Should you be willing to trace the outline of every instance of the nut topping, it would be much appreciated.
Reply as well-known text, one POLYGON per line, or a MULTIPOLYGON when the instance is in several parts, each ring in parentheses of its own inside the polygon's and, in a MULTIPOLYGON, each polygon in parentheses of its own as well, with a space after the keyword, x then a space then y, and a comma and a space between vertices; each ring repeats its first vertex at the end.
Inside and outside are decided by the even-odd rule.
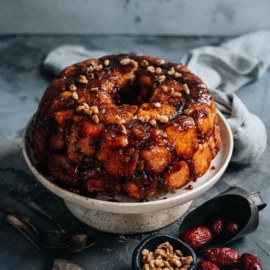
POLYGON ((102 64, 96 66, 92 69, 98 71, 103 68, 102 64))
POLYGON ((80 112, 84 110, 85 108, 85 106, 79 105, 76 109, 77 112, 80 112))
POLYGON ((167 86, 161 86, 162 91, 166 93, 168 90, 167 86))
POLYGON ((72 98, 77 100, 78 98, 78 96, 77 92, 73 92, 72 94, 72 98))
POLYGON ((87 115, 92 115, 92 111, 90 109, 86 108, 84 109, 84 113, 89 114, 87 115))
POLYGON ((165 64, 165 60, 158 59, 156 62, 157 65, 160 66, 165 64))
POLYGON ((114 118, 116 118, 118 124, 123 124, 127 122, 119 116, 118 115, 114 118))
POLYGON ((119 128, 120 132, 124 133, 122 134, 127 134, 127 133, 126 129, 124 125, 120 125, 119 128))
POLYGON ((99 110, 97 106, 91 106, 89 109, 94 113, 96 114, 99 113, 99 110))
POLYGON ((172 97, 176 98, 177 97, 181 97, 182 96, 181 93, 177 92, 173 92, 172 95, 172 97))
POLYGON ((157 124, 155 119, 150 120, 149 122, 152 126, 156 126, 156 124, 157 124))
POLYGON ((162 123, 166 123, 170 120, 169 119, 167 116, 161 115, 163 116, 158 116, 158 120, 162 123))
POLYGON ((178 78, 182 77, 182 74, 178 72, 175 72, 174 74, 174 78, 178 78))
POLYGON ((95 69, 94 68, 91 64, 88 68, 88 69, 87 73, 91 72, 95 69))
POLYGON ((187 84, 183 84, 183 89, 187 95, 188 94, 190 93, 190 90, 187 84))
POLYGON ((95 123, 99 123, 99 119, 97 115, 95 115, 92 117, 92 121, 95 123))
POLYGON ((141 66, 143 67, 147 67, 149 64, 147 60, 142 60, 140 63, 141 66))
POLYGON ((155 70, 156 74, 158 74, 162 73, 162 69, 159 67, 158 66, 155 70))
POLYGON ((142 116, 138 118, 141 122, 145 123, 149 121, 150 117, 146 115, 147 116, 142 116))
POLYGON ((110 62, 107 58, 105 61, 104 59, 104 65, 107 66, 108 66, 110 62))
POLYGON ((130 62, 131 65, 136 68, 137 66, 138 68, 138 64, 135 60, 131 59, 130 62))
POLYGON ((87 103, 83 103, 83 105, 85 108, 89 108, 89 105, 87 103))
POLYGON ((174 67, 172 67, 167 73, 168 75, 173 76, 175 72, 174 67))
POLYGON ((72 91, 76 91, 77 89, 75 85, 73 84, 72 83, 69 87, 69 90, 72 91))
POLYGON ((126 59, 121 59, 120 62, 121 65, 128 65, 129 64, 131 60, 128 58, 124 58, 126 59))
POLYGON ((87 78, 83 75, 80 75, 79 78, 79 82, 85 84, 89 83, 88 82, 87 78))
POLYGON ((161 75, 163 76, 160 76, 158 80, 160 83, 166 80, 166 76, 165 75, 161 75))
POLYGON ((92 92, 93 92, 97 93, 99 90, 99 88, 98 87, 94 87, 89 90, 92 92))
POLYGON ((155 68, 152 66, 148 66, 147 68, 147 72, 148 71, 151 73, 155 73, 155 68))

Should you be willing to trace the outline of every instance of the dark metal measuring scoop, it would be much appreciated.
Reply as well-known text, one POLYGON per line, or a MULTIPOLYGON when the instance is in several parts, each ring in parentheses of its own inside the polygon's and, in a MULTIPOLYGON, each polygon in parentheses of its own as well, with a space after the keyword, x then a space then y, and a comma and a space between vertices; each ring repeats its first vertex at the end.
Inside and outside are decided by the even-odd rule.
POLYGON ((198 252, 202 252, 207 249, 213 247, 223 246, 231 242, 255 231, 259 224, 259 212, 268 205, 263 200, 259 192, 255 192, 249 193, 243 189, 238 187, 232 187, 215 197, 207 201, 192 211, 185 217, 180 225, 179 232, 180 237, 189 229, 199 226, 208 226, 210 220, 214 218, 216 214, 224 213, 228 214, 233 220, 239 220, 239 229, 236 234, 226 238, 218 238, 200 250, 195 250, 198 252))

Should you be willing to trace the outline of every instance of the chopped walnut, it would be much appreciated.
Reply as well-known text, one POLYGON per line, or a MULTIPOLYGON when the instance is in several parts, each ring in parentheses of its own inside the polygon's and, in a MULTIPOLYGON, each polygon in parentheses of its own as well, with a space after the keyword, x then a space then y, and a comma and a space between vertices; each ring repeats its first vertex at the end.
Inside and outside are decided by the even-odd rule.
POLYGON ((94 113, 96 114, 99 113, 99 110, 97 106, 91 106, 89 109, 94 113))
POLYGON ((162 82, 166 80, 166 76, 164 75, 163 75, 159 77, 158 81, 161 82, 162 82))
POLYGON ((84 110, 85 108, 85 106, 79 105, 76 109, 77 112, 80 112, 84 110))
POLYGON ((166 61, 164 60, 158 59, 156 62, 157 65, 159 66, 164 65, 166 61))
POLYGON ((107 58, 105 61, 104 59, 104 65, 107 66, 108 66, 110 62, 107 58))
POLYGON ((163 116, 159 116, 158 119, 161 123, 166 123, 170 120, 169 119, 167 116, 161 115, 163 116))
POLYGON ((162 73, 162 69, 159 67, 158 66, 155 70, 156 74, 158 74, 162 73))
POLYGON ((147 68, 147 72, 148 71, 151 73, 155 73, 155 68, 152 66, 148 66, 147 68))
POLYGON ((148 61, 146 60, 142 60, 140 63, 141 66, 146 67, 149 65, 148 61))
POLYGON ((193 261, 193 257, 191 256, 184 256, 181 250, 175 250, 174 252, 172 245, 168 242, 166 242, 161 244, 156 248, 154 252, 150 252, 149 250, 145 249, 142 251, 142 259, 143 265, 142 270, 185 270, 190 268, 193 261))
POLYGON ((127 134, 127 131, 124 125, 120 125, 119 127, 119 131, 124 134, 127 134))
POLYGON ((183 84, 183 89, 187 95, 188 94, 190 93, 190 90, 187 84, 183 84))
POLYGON ((77 92, 73 92, 72 95, 73 100, 74 99, 78 99, 78 95, 77 92))
POLYGON ((178 72, 175 72, 174 74, 174 78, 178 78, 182 77, 182 74, 178 72))
POLYGON ((87 78, 83 75, 80 75, 79 78, 79 82, 85 84, 89 83, 88 82, 87 78))
POLYGON ((75 85, 73 84, 72 83, 69 87, 69 90, 72 91, 76 91, 77 89, 75 85))
POLYGON ((99 90, 99 88, 98 87, 94 87, 89 90, 92 92, 93 92, 97 93, 99 90))
POLYGON ((138 64, 135 60, 131 59, 130 62, 131 65, 136 68, 137 66, 138 68, 138 64))
POLYGON ((126 59, 121 59, 120 62, 121 65, 128 65, 129 64, 131 60, 128 58, 124 58, 126 59))
POLYGON ((99 119, 97 115, 95 115, 92 117, 92 121, 95 123, 99 123, 99 119))
POLYGON ((171 76, 174 75, 175 71, 173 66, 167 73, 169 73, 167 74, 171 76))

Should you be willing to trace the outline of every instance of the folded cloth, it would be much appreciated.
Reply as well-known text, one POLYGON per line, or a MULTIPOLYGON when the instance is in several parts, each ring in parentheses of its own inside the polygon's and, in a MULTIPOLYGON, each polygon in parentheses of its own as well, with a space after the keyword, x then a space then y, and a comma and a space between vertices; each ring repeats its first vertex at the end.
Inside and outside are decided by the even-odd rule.
MULTIPOLYGON (((209 46, 194 49, 189 52, 182 58, 181 62, 202 79, 208 86, 214 98, 217 107, 226 118, 233 134, 234 142, 234 147, 231 161, 238 163, 247 164, 252 162, 262 155, 265 150, 267 137, 265 127, 260 118, 249 112, 241 100, 233 93, 241 87, 248 83, 262 76, 266 71, 270 64, 270 53, 269 49, 270 37, 270 31, 260 31, 235 38, 224 43, 217 47, 209 46)), ((110 53, 101 51, 90 51, 81 46, 64 45, 53 50, 49 53, 44 61, 44 67, 52 72, 57 73, 66 67, 80 61, 91 58, 97 58, 110 53)))
POLYGON ((96 50, 90 51, 85 49, 83 46, 68 45, 64 45, 54 49, 50 52, 48 54, 45 59, 43 64, 45 69, 49 70, 56 74, 58 74, 61 70, 78 62, 85 61, 83 60, 90 59, 99 58, 110 53, 104 52, 106 51, 96 50))
POLYGON ((227 119, 232 131, 234 140, 234 147, 231 161, 238 163, 250 163, 262 155, 265 150, 267 139, 266 130, 264 125, 260 118, 249 112, 245 106, 237 96, 232 93, 246 84, 261 77, 266 72, 270 65, 270 52, 269 48, 270 38, 270 31, 260 31, 241 36, 230 40, 220 45, 219 47, 209 46, 193 49, 184 56, 181 61, 186 66, 202 79, 209 88, 215 100, 217 107, 227 119))

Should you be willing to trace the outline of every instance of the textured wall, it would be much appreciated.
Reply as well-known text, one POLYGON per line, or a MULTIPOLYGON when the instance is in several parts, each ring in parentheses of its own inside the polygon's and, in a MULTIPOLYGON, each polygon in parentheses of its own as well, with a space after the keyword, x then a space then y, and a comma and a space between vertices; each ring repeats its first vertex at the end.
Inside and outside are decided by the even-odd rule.
POLYGON ((30 33, 52 34, 56 33, 71 34, 144 34, 177 35, 234 35, 262 29, 270 29, 270 21, 269 17, 270 5, 269 0, 163 0, 55 0, 51 1, 37 0, 0 0, 0 34, 19 33, 30 33))

